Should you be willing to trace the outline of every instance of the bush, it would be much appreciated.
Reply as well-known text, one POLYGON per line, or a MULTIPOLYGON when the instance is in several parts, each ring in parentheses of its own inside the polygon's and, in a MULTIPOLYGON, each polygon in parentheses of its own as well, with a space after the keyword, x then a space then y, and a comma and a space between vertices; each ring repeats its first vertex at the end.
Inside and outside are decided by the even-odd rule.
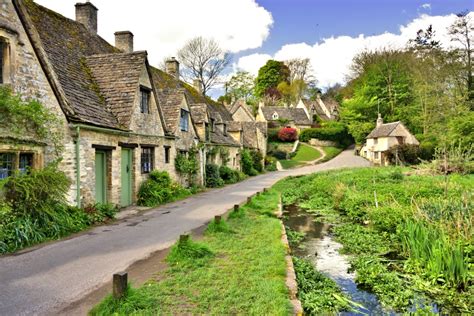
POLYGON ((251 151, 250 151, 253 163, 253 168, 259 173, 263 171, 263 156, 260 152, 260 151, 253 150, 251 151))
POLYGON ((320 128, 311 128, 303 130, 300 135, 299 139, 303 142, 307 142, 313 138, 321 140, 330 141, 336 142, 345 147, 349 145, 353 142, 353 138, 349 133, 346 126, 342 123, 338 122, 324 122, 320 128))
POLYGON ((420 163, 422 158, 422 152, 420 146, 411 144, 401 144, 403 145, 398 145, 391 148, 387 151, 387 158, 390 162, 392 164, 402 163, 411 165, 420 163))
POLYGON ((266 156, 265 159, 265 170, 270 171, 277 171, 277 164, 276 166, 277 161, 274 157, 266 156))
POLYGON ((278 133, 278 138, 280 141, 287 142, 293 142, 297 140, 298 138, 298 133, 296 129, 295 128, 285 127, 283 128, 281 128, 278 133))
POLYGON ((210 188, 221 187, 225 184, 224 183, 223 179, 221 179, 219 171, 219 166, 215 164, 207 164, 206 167, 206 186, 210 188))
POLYGON ((258 174, 257 170, 255 170, 254 166, 254 162, 251 154, 249 150, 242 150, 241 155, 241 162, 242 172, 247 175, 250 176, 254 176, 258 174))
POLYGON ((286 160, 288 158, 288 154, 284 151, 280 150, 276 150, 272 153, 273 157, 274 157, 279 160, 286 160))
POLYGON ((190 194, 188 190, 184 189, 183 187, 176 183, 172 181, 169 175, 166 171, 155 171, 157 170, 151 172, 148 179, 141 184, 138 194, 138 199, 137 203, 138 205, 151 207, 159 205, 190 194))
POLYGON ((239 171, 238 171, 226 166, 221 166, 219 169, 220 178, 226 183, 224 184, 231 184, 236 183, 240 181, 240 176, 239 171))
POLYGON ((268 142, 278 142, 279 140, 278 134, 279 134, 280 129, 278 128, 268 128, 267 132, 268 134, 268 142))

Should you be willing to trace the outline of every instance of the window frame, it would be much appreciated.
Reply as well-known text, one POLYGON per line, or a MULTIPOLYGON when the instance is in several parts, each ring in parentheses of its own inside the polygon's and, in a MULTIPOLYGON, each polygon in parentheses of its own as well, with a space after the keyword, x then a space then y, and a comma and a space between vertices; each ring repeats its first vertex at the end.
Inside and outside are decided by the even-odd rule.
POLYGON ((378 145, 378 138, 374 138, 374 145, 378 145))
POLYGON ((223 126, 223 132, 224 136, 227 136, 228 133, 227 124, 224 123, 223 126))
POLYGON ((185 109, 181 108, 180 111, 180 130, 184 132, 188 132, 189 130, 189 118, 190 112, 185 109))
POLYGON ((11 176, 16 169, 16 158, 18 154, 15 152, 0 152, 0 157, 5 156, 7 157, 10 156, 9 160, 4 158, 0 160, 0 180, 2 180, 6 179, 11 176))
POLYGON ((210 141, 211 137, 211 128, 209 123, 203 123, 205 124, 204 128, 205 126, 205 140, 206 142, 210 141))
POLYGON ((154 164, 155 148, 153 147, 142 146, 141 149, 140 166, 142 175, 143 174, 147 174, 151 173, 154 169, 154 164), (144 165, 148 163, 148 166, 144 165))
POLYGON ((5 62, 6 58, 5 53, 6 43, 1 37, 0 40, 0 84, 5 84, 4 75, 6 63, 5 62))
POLYGON ((165 164, 169 164, 171 160, 171 155, 170 157, 171 150, 171 146, 164 146, 164 158, 165 164))
POLYGON ((140 112, 143 114, 150 114, 150 105, 151 93, 151 89, 148 88, 143 86, 140 86, 140 112), (146 95, 146 99, 144 98, 146 95), (146 102, 143 101, 146 100, 146 102))

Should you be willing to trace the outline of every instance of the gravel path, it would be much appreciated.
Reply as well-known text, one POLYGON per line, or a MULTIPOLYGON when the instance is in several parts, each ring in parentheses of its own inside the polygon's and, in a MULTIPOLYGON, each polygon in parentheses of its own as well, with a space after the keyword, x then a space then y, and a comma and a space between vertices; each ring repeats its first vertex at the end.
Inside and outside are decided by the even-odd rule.
POLYGON ((173 244, 180 234, 188 232, 205 224, 216 215, 223 214, 234 205, 245 201, 248 196, 271 186, 279 180, 290 175, 301 175, 326 170, 349 167, 362 167, 370 165, 365 159, 353 155, 353 150, 346 150, 333 160, 322 164, 307 166, 297 169, 270 173, 249 179, 240 183, 196 195, 185 200, 169 204, 123 220, 118 221, 110 225, 98 227, 72 238, 30 249, 17 255, 0 257, 0 315, 49 315, 56 314, 71 303, 80 299, 110 280, 113 273, 124 270, 133 263, 146 258, 156 251, 166 248, 173 244))

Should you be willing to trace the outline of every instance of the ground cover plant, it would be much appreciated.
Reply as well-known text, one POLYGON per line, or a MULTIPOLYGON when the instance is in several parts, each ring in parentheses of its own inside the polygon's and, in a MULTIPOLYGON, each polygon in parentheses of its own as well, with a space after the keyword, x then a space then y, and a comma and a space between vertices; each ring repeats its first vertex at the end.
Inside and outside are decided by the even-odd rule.
POLYGON ((281 223, 273 214, 277 208, 278 198, 277 192, 271 190, 254 198, 237 212, 232 212, 228 220, 217 223, 212 221, 201 240, 186 240, 184 244, 176 243, 167 259, 168 268, 158 274, 157 278, 138 288, 129 288, 127 297, 119 301, 109 297, 91 311, 91 315, 169 314, 256 315, 287 315, 292 312, 285 280, 286 274, 285 249, 281 241, 281 223))
POLYGON ((169 175, 166 171, 159 171, 155 170, 150 173, 149 178, 142 183, 139 190, 137 205, 152 207, 162 204, 184 198, 192 194, 191 190, 183 188, 181 185, 172 181, 169 175))
POLYGON ((470 174, 435 175, 408 168, 389 167, 385 168, 370 168, 336 171, 288 179, 277 184, 276 189, 281 191, 285 204, 296 204, 312 213, 321 215, 324 220, 338 220, 333 232, 337 240, 343 244, 343 251, 352 257, 351 264, 356 273, 356 281, 366 289, 376 294, 383 306, 407 313, 415 305, 436 302, 444 313, 461 313, 472 314, 474 307, 472 299, 474 293, 473 274, 474 250, 473 237, 474 229, 473 200, 474 176, 470 174), (331 211, 336 216, 330 217, 331 211))
POLYGON ((56 164, 52 164, 41 170, 32 170, 23 174, 17 173, 3 181, 0 187, 0 254, 8 253, 49 240, 56 240, 82 230, 86 229, 92 225, 112 219, 117 211, 116 206, 105 204, 100 204, 88 206, 83 209, 68 206, 66 202, 66 195, 69 188, 69 181, 64 173, 58 170, 56 164))
POLYGON ((313 161, 321 157, 321 153, 316 149, 308 145, 301 143, 298 147, 298 148, 294 156, 289 159, 285 160, 281 160, 280 163, 282 164, 283 168, 287 169, 302 165, 307 162, 313 161))

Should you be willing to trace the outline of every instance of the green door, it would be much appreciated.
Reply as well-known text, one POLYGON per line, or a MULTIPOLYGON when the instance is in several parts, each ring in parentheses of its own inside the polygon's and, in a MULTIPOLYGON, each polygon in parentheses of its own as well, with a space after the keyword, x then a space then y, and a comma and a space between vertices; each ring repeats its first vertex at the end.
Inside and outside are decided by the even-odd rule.
POLYGON ((130 149, 122 148, 121 155, 121 206, 124 207, 128 206, 132 204, 132 150, 130 149))
POLYGON ((106 153, 102 151, 96 151, 95 158, 95 179, 96 201, 98 203, 107 203, 107 191, 106 170, 107 170, 106 165, 106 153))

